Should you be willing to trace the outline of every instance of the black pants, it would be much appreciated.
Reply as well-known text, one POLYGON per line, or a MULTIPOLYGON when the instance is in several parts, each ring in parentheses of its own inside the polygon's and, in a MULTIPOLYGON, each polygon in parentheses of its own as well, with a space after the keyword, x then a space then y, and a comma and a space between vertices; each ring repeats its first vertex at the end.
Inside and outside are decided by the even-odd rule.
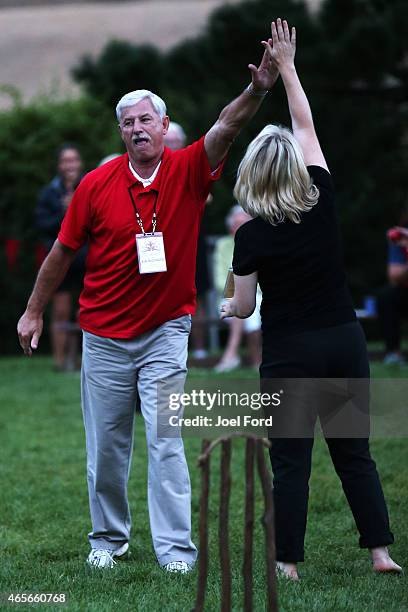
MULTIPOLYGON (((260 370, 262 380, 289 378, 369 378, 369 367, 364 334, 358 322, 290 335, 263 334, 263 358, 260 370)), ((285 438, 271 438, 270 456, 274 478, 275 522, 277 561, 298 562, 304 560, 304 539, 306 526, 313 437, 285 438)), ((326 442, 335 468, 341 482, 360 534, 360 548, 373 548, 390 544, 395 540, 390 530, 387 509, 376 466, 370 455, 368 438, 327 438, 326 442)))
POLYGON ((377 305, 380 325, 386 347, 386 352, 394 352, 400 350, 401 332, 401 317, 408 317, 408 288, 404 287, 388 285, 380 290, 377 297, 377 305))

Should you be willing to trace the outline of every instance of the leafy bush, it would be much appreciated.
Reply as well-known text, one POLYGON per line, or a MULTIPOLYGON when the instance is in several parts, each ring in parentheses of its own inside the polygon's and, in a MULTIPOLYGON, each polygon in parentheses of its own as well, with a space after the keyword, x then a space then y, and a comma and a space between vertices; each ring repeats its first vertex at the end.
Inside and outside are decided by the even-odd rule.
POLYGON ((80 63, 72 72, 75 79, 80 83, 94 96, 103 101, 111 108, 115 108, 118 101, 125 93, 138 89, 147 89, 161 92, 164 76, 164 62, 161 54, 155 47, 148 45, 135 46, 125 41, 111 40, 105 47, 98 58, 94 59, 90 56, 85 56, 80 63))

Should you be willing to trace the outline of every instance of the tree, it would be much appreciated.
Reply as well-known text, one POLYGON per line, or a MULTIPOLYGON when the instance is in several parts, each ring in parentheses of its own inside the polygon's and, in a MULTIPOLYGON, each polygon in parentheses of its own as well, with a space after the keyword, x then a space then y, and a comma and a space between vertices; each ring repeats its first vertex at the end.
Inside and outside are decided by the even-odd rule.
POLYGON ((385 230, 398 222, 401 210, 408 202, 408 181, 406 143, 408 76, 408 8, 406 1, 366 0, 328 0, 322 7, 318 20, 321 29, 320 46, 320 68, 316 85, 319 92, 316 102, 315 114, 335 178, 345 241, 346 261, 352 288, 359 293, 369 292, 382 282, 385 269, 386 249, 385 230))
POLYGON ((115 108, 118 101, 126 92, 138 89, 148 89, 153 90, 160 94, 163 84, 165 62, 160 52, 154 47, 150 45, 144 45, 136 46, 124 41, 112 40, 106 46, 96 60, 86 55, 72 71, 74 79, 79 83, 84 85, 86 91, 91 95, 102 101, 111 108, 115 108))

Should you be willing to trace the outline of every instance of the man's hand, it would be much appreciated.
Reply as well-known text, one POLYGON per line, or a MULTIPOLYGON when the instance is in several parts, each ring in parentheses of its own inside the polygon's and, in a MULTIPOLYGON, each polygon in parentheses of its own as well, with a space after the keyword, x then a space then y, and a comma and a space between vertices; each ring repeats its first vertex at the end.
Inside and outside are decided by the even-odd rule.
POLYGON ((260 64, 257 68, 254 64, 249 64, 248 67, 251 73, 252 81, 252 88, 254 92, 263 92, 271 89, 275 83, 279 75, 278 69, 272 61, 268 46, 269 42, 272 46, 272 39, 269 39, 268 44, 264 41, 261 42, 266 47, 260 64))
POLYGON ((69 267, 76 255, 76 250, 67 247, 61 243, 57 239, 48 255, 41 266, 33 291, 28 302, 26 310, 18 323, 17 330, 20 344, 27 356, 32 356, 32 350, 37 349, 39 340, 43 329, 43 313, 47 305, 53 294, 65 276, 69 267))
POLYGON ((290 32, 287 20, 277 19, 276 23, 272 22, 271 26, 272 38, 262 42, 269 59, 274 67, 280 71, 285 67, 292 66, 294 65, 294 61, 296 49, 296 31, 293 26, 290 32))
POLYGON ((33 350, 37 349, 39 341, 43 328, 43 319, 42 315, 33 314, 27 309, 18 322, 17 330, 20 344, 24 351, 24 355, 31 356, 33 350))

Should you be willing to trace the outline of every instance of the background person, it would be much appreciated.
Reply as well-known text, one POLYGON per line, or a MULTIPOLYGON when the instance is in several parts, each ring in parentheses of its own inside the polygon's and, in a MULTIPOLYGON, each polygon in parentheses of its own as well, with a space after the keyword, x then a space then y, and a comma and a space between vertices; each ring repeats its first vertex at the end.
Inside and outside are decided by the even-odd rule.
MULTIPOLYGON (((292 123, 293 134, 287 129, 269 124, 250 144, 239 168, 234 194, 245 210, 255 218, 241 227, 236 235, 233 265, 236 285, 234 299, 222 306, 222 316, 247 317, 255 307, 256 284, 258 279, 263 295, 262 308, 263 356, 260 370, 262 382, 277 379, 307 379, 338 378, 347 379, 369 379, 369 366, 364 335, 356 317, 343 270, 339 230, 334 204, 333 184, 315 131, 310 107, 297 75, 294 63, 296 34, 294 27, 290 33, 286 20, 272 24, 272 39, 264 44, 280 72, 286 91, 292 123)), ((390 558, 387 548, 394 540, 389 524, 388 514, 376 466, 370 455, 368 438, 345 438, 325 437, 330 454, 360 533, 360 547, 370 549, 374 570, 400 572, 401 568, 390 558)), ((287 577, 298 580, 297 563, 304 560, 304 545, 313 441, 313 435, 287 438, 272 437, 270 453, 273 472, 276 528, 276 555, 278 566, 287 577)))
POLYGON ((87 449, 88 485, 92 524, 88 562, 93 568, 113 567, 115 560, 128 550, 131 524, 127 488, 132 452, 135 399, 138 391, 145 424, 148 453, 148 505, 153 545, 158 562, 166 571, 185 573, 195 564, 197 551, 191 539, 191 490, 182 437, 163 437, 157 429, 159 381, 165 381, 178 391, 182 390, 187 371, 186 365, 188 336, 195 307, 195 259, 200 222, 212 182, 219 178, 224 160, 235 137, 257 111, 264 97, 278 77, 266 50, 259 67, 249 64, 253 82, 224 109, 206 135, 184 149, 173 151, 163 145, 169 122, 164 101, 148 90, 133 91, 121 98, 116 109, 120 132, 128 153, 90 172, 81 182, 70 205, 55 243, 41 268, 26 310, 18 324, 19 341, 26 355, 30 356, 37 347, 42 331, 44 308, 65 275, 78 249, 88 240, 89 244, 84 285, 80 300, 80 324, 84 332, 81 386, 87 449))
MULTIPOLYGON (((258 368, 261 361, 261 324, 260 311, 261 293, 257 289, 257 301, 255 309, 251 316, 245 319, 233 318, 228 321, 229 325, 228 336, 224 352, 219 362, 215 367, 215 371, 220 372, 232 371, 240 366, 241 362, 239 351, 242 339, 245 333, 247 341, 249 358, 251 366, 258 368)), ((214 282, 221 302, 228 270, 231 266, 234 246, 234 236, 239 227, 252 219, 238 204, 231 208, 225 221, 229 234, 219 239, 216 243, 214 251, 214 282)))
POLYGON ((408 236, 408 209, 400 220, 401 227, 395 228, 401 233, 402 239, 395 241, 389 241, 387 274, 389 283, 379 291, 377 305, 380 325, 385 344, 386 353, 383 364, 390 365, 405 365, 406 361, 401 351, 401 320, 408 317, 408 238, 403 235, 408 236))
POLYGON ((98 165, 98 167, 104 165, 104 164, 109 162, 112 161, 118 157, 120 157, 121 154, 117 153, 112 153, 102 158, 98 165))
MULTIPOLYGON (((35 224, 39 234, 40 240, 47 253, 50 251, 56 239, 63 219, 73 196, 74 191, 81 180, 83 164, 80 152, 76 146, 68 143, 60 147, 57 154, 57 174, 53 179, 40 193, 35 212, 35 224)), ((55 369, 60 371, 74 369, 73 357, 77 352, 78 337, 64 329, 64 325, 70 322, 73 314, 76 310, 76 300, 82 287, 85 266, 85 249, 82 249, 72 264, 65 277, 53 296, 52 301, 50 328, 53 360, 55 369)))
POLYGON ((164 144, 172 150, 175 151, 183 148, 186 146, 187 140, 186 134, 184 130, 181 125, 174 121, 170 121, 168 130, 164 138, 164 144))

